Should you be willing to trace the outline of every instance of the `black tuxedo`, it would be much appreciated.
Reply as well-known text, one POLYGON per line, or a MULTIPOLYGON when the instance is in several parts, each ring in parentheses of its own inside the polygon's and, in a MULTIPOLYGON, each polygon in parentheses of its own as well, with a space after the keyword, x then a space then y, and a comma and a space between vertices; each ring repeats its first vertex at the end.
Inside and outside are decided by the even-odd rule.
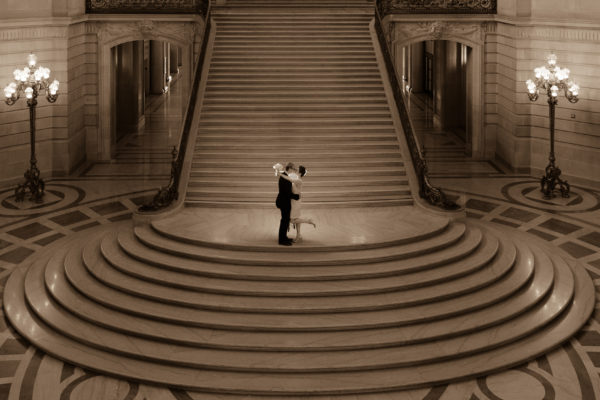
MULTIPOLYGON (((299 200, 300 196, 292 193, 292 183, 284 178, 280 177, 278 183, 279 192, 276 201, 276 206, 281 210, 281 219, 279 229, 278 239, 280 243, 289 240, 287 237, 287 231, 290 223, 291 203, 291 199, 299 200)), ((284 172, 284 174, 288 174, 284 172)))

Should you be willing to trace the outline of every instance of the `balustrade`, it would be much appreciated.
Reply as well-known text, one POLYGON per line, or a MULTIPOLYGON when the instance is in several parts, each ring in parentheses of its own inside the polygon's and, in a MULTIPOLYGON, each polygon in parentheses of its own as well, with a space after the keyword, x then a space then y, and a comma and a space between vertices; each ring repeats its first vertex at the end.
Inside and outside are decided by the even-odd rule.
POLYGON ((206 15, 210 0, 86 0, 86 13, 93 13, 116 14, 129 14, 133 13, 137 14, 150 13, 190 14, 199 14, 206 15))
POLYGON ((497 0, 378 0, 377 5, 381 16, 392 14, 496 14, 497 10, 497 0))

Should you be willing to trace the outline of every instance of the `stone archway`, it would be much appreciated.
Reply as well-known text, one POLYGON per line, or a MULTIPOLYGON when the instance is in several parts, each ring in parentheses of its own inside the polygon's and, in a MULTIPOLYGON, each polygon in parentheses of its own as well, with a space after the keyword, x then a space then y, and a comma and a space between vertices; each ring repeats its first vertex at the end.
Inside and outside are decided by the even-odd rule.
POLYGON ((469 69, 468 74, 469 83, 467 93, 469 99, 467 110, 468 116, 467 121, 471 136, 471 150, 473 159, 491 159, 495 153, 495 140, 486 140, 484 125, 484 51, 486 23, 427 21, 392 21, 390 27, 390 37, 393 49, 396 54, 404 47, 420 42, 430 40, 445 40, 465 44, 471 48, 472 64, 469 69))
POLYGON ((96 137, 87 137, 88 159, 99 160, 110 160, 114 149, 114 130, 112 126, 114 120, 111 115, 111 103, 114 78, 113 74, 111 49, 121 44, 133 41, 144 40, 154 40, 174 43, 182 48, 182 63, 184 68, 181 85, 183 87, 189 87, 191 83, 194 63, 193 57, 195 35, 198 30, 196 22, 156 22, 149 20, 142 21, 106 22, 99 22, 98 30, 98 128, 96 137))

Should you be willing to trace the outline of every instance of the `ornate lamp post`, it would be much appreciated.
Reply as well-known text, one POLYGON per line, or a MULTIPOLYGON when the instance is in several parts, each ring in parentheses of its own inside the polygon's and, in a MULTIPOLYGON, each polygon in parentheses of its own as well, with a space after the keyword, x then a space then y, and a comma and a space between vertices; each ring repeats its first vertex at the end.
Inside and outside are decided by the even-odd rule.
POLYGON ((547 65, 534 69, 535 75, 535 80, 528 79, 526 83, 528 91, 528 96, 531 101, 537 101, 540 90, 547 94, 548 98, 550 122, 550 148, 549 163, 545 169, 545 174, 541 179, 541 189, 546 199, 554 198, 554 191, 557 183, 559 186, 562 197, 569 197, 570 186, 567 182, 560 179, 561 170, 555 164, 554 141, 555 108, 558 101, 558 95, 559 91, 564 91, 565 96, 569 102, 574 103, 578 102, 579 86, 569 79, 570 70, 566 68, 562 69, 556 65, 557 58, 555 54, 550 54, 547 59, 547 65))
POLYGON ((44 194, 44 182, 40 177, 40 172, 37 166, 37 162, 35 154, 35 110, 37 103, 37 97, 42 91, 46 91, 46 98, 48 102, 53 103, 58 99, 58 93, 59 83, 56 79, 50 83, 50 69, 40 66, 36 68, 37 58, 33 53, 28 56, 28 65, 23 70, 17 69, 14 72, 14 81, 8 84, 4 89, 5 101, 9 106, 15 104, 20 97, 21 93, 25 94, 30 113, 30 168, 24 173, 25 183, 19 184, 15 191, 15 195, 16 201, 23 201, 27 190, 31 193, 30 200, 40 203, 44 194))

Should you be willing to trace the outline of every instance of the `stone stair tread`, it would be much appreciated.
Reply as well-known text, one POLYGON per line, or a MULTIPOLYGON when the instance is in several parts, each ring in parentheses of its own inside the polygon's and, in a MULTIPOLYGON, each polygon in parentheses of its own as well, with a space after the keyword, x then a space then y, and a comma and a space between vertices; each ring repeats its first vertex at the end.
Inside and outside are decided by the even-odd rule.
MULTIPOLYGON (((416 277, 410 276, 413 280, 412 284, 402 282, 400 278, 372 279, 358 281, 330 281, 320 284, 313 282, 272 282, 248 285, 249 281, 223 282, 219 285, 207 287, 205 281, 199 286, 190 287, 192 282, 178 282, 178 287, 174 287, 165 279, 156 279, 152 282, 121 272, 122 267, 114 268, 114 258, 111 258, 111 265, 102 259, 98 251, 98 244, 94 243, 83 249, 84 265, 95 278, 112 288, 144 298, 198 308, 239 312, 284 312, 288 313, 361 311, 413 306, 456 296, 475 291, 493 283, 509 271, 513 264, 515 254, 508 251, 493 261, 484 258, 474 265, 467 265, 466 272, 464 267, 451 275, 446 271, 445 279, 431 279, 432 273, 416 277), (303 297, 303 301, 298 301, 297 297, 303 297)), ((74 265, 65 265, 67 271, 71 268, 83 268, 76 259, 74 265)))
POLYGON ((534 266, 530 254, 524 248, 525 253, 519 254, 518 265, 493 285, 481 289, 475 292, 445 300, 406 308, 360 312, 295 314, 274 314, 238 312, 212 311, 180 306, 144 299, 109 288, 96 280, 84 269, 69 270, 66 277, 63 265, 60 260, 48 263, 45 272, 46 285, 54 297, 66 307, 70 306, 60 301, 64 291, 80 290, 91 300, 117 310, 151 319, 189 326, 198 326, 225 329, 283 331, 315 331, 376 328, 436 320, 481 309, 514 294, 528 282, 533 274, 534 266))
MULTIPOLYGON (((388 208, 408 206, 414 206, 414 201, 412 197, 401 197, 393 196, 388 198, 368 199, 370 198, 341 200, 329 199, 313 199, 304 203, 304 206, 315 208, 318 207, 327 207, 333 209, 343 209, 361 207, 383 207, 388 208)), ((252 199, 244 201, 240 200, 235 200, 225 197, 222 198, 214 197, 209 199, 197 198, 186 198, 185 203, 186 207, 199 208, 206 208, 213 209, 217 208, 258 209, 272 209, 272 199, 252 199)))
MULTIPOLYGON (((498 241, 488 238, 480 245, 473 233, 468 233, 468 247, 472 252, 462 256, 461 260, 457 261, 453 258, 433 269, 426 265, 421 269, 412 272, 396 271, 392 271, 383 276, 352 276, 350 267, 346 275, 341 273, 336 276, 328 275, 326 280, 320 279, 319 275, 298 276, 299 272, 294 275, 288 275, 281 279, 281 272, 276 276, 269 275, 262 279, 261 275, 246 275, 243 270, 238 274, 233 273, 210 276, 196 274, 196 268, 187 273, 181 265, 179 271, 171 268, 166 270, 159 266, 160 258, 155 259, 155 267, 127 254, 119 245, 115 233, 103 237, 100 250, 105 260, 114 268, 135 278, 177 288, 197 290, 202 292, 245 295, 255 294, 265 296, 284 294, 332 292, 331 281, 336 291, 347 290, 366 293, 378 290, 401 290, 407 288, 421 287, 444 280, 463 276, 480 268, 491 259, 498 249, 498 241), (290 282, 300 285, 293 288, 290 282), (393 272, 397 275, 389 275, 393 272)), ((121 246, 128 242, 121 237, 121 246)))
MULTIPOLYGON (((29 327, 38 346, 51 354, 76 364, 81 364, 118 376, 209 391, 251 394, 311 394, 354 393, 358 391, 405 388, 432 382, 442 382, 488 372, 501 368, 512 358, 530 359, 544 352, 552 344, 566 339, 579 328, 578 320, 581 315, 590 315, 594 305, 587 302, 573 302, 572 311, 555 320, 544 330, 518 341, 483 354, 423 367, 395 368, 379 371, 364 371, 353 373, 318 375, 304 374, 281 375, 276 378, 264 374, 212 373, 196 369, 187 369, 164 366, 157 368, 156 364, 131 359, 93 349, 58 334, 29 313, 24 313, 17 328, 24 331, 24 325, 29 327), (403 376, 402 383, 398 382, 397 376, 403 376), (312 383, 307 388, 306 382, 312 383)), ((584 299, 588 295, 593 296, 593 286, 583 271, 576 270, 576 290, 584 299)), ((17 305, 16 309, 26 310, 22 292, 13 291, 5 295, 17 305)), ((14 282, 11 287, 21 287, 23 282, 22 273, 17 272, 11 278, 14 282)), ((9 312, 9 317, 15 323, 14 315, 9 312)))
MULTIPOLYGON (((95 326, 72 316, 51 300, 32 302, 34 309, 43 310, 44 321, 59 330, 68 326, 68 331, 63 333, 79 339, 81 335, 85 343, 101 349, 134 357, 183 366, 188 366, 212 370, 226 370, 260 372, 329 372, 390 368, 404 366, 412 366, 484 351, 518 339, 524 335, 529 334, 550 322, 565 309, 571 299, 574 283, 572 275, 568 269, 559 269, 557 281, 561 287, 554 290, 548 302, 527 311, 506 323, 455 337, 389 348, 361 349, 349 349, 343 352, 322 350, 309 352, 285 351, 274 352, 257 350, 249 351, 216 349, 199 347, 193 347, 128 336, 102 327, 95 326)), ((39 292, 43 292, 43 285, 40 281, 39 292)))
MULTIPOLYGON (((387 248, 426 241, 422 246, 428 246, 434 239, 438 243, 446 240, 439 235, 458 235, 462 232, 467 233, 466 226, 460 223, 453 227, 454 234, 449 231, 450 223, 448 218, 429 214, 413 208, 400 207, 393 209, 365 209, 357 208, 343 211, 327 210, 311 210, 311 216, 320 224, 313 235, 305 237, 305 242, 297 244, 297 252, 351 251, 387 248), (354 226, 377 227, 368 231, 362 229, 358 237, 354 226)), ((268 212, 260 210, 249 211, 245 210, 189 210, 183 209, 177 215, 153 221, 148 227, 142 227, 152 233, 179 242, 204 247, 232 250, 253 251, 265 251, 289 254, 291 250, 277 245, 274 234, 279 223, 279 213, 275 210, 268 212), (253 231, 252 237, 245 235, 243 230, 231 229, 231 225, 252 227, 253 231)))
POLYGON ((206 247, 200 248, 196 245, 177 241, 159 234, 147 227, 142 226, 134 227, 134 232, 137 238, 146 246, 172 254, 197 260, 216 262, 224 261, 230 264, 253 265, 325 265, 358 264, 368 262, 378 262, 402 259, 412 257, 442 249, 459 241, 465 233, 465 224, 453 224, 448 229, 433 237, 428 237, 419 241, 387 246, 383 248, 372 248, 347 250, 341 249, 333 254, 329 252, 317 251, 308 252, 300 247, 280 250, 274 242, 272 246, 275 250, 263 246, 263 250, 256 246, 247 250, 232 250, 206 247), (281 253, 289 255, 289 259, 281 260, 281 253))

